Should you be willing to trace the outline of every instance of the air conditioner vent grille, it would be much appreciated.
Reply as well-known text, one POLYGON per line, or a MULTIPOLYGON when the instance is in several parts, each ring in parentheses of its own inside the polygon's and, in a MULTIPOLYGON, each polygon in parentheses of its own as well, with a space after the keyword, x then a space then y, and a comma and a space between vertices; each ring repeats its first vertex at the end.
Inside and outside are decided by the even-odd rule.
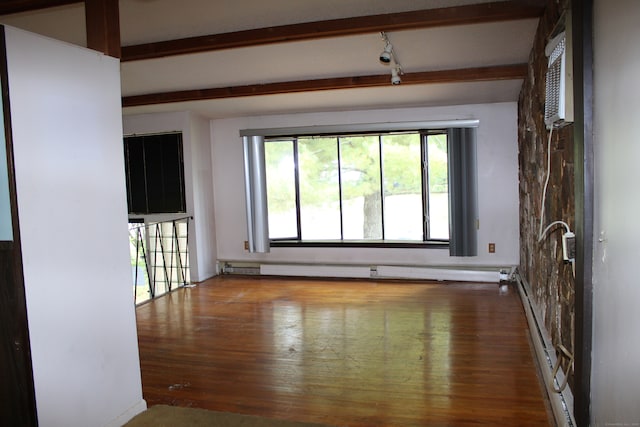
POLYGON ((552 127, 563 122, 565 118, 565 67, 566 39, 563 34, 549 56, 549 64, 546 76, 546 81, 545 122, 548 128, 552 127))
POLYGON ((553 50, 549 58, 549 64, 553 63, 563 55, 566 49, 566 38, 562 37, 559 41, 555 48, 553 50))

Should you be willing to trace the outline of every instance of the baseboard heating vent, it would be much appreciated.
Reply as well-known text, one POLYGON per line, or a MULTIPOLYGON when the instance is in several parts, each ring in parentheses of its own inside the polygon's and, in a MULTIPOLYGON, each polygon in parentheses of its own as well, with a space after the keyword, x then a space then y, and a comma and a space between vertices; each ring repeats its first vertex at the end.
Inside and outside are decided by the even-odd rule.
POLYGON ((370 266, 352 266, 330 265, 314 265, 292 264, 264 264, 260 266, 260 274, 265 275, 288 276, 311 277, 324 277, 347 278, 369 278, 371 274, 370 266))
POLYGON ((444 281, 462 281, 483 282, 498 283, 500 280, 500 270, 487 271, 475 270, 443 268, 408 267, 404 266, 377 266, 376 272, 378 278, 418 279, 444 281))
POLYGON ((376 265, 371 266, 361 265, 292 264, 224 262, 220 270, 221 274, 308 277, 328 278, 395 279, 407 279, 445 281, 479 282, 498 283, 502 280, 501 270, 497 268, 483 270, 483 269, 460 268, 376 265))
POLYGON ((560 394, 553 390, 553 388, 558 388, 559 383, 564 380, 564 373, 560 368, 556 378, 553 377, 553 369, 556 362, 556 355, 548 333, 543 323, 539 317, 536 303, 530 297, 531 293, 529 285, 516 271, 513 277, 516 283, 525 311, 536 356, 542 375, 549 400, 556 423, 557 427, 575 427, 576 425, 573 413, 573 395, 568 385, 560 394))
POLYGON ((221 270, 221 274, 225 274, 248 275, 260 275, 260 267, 257 265, 234 265, 229 263, 225 263, 221 270))

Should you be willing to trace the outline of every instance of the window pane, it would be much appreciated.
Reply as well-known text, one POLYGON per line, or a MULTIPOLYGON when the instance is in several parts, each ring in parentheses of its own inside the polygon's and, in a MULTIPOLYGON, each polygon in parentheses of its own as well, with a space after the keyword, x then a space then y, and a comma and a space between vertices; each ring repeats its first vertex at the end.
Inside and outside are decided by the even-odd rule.
POLYGON ((129 213, 149 214, 154 213, 173 213, 186 211, 184 184, 182 138, 180 133, 124 137, 125 155, 125 171, 127 179, 127 192, 129 213))
POLYGON ((447 138, 446 134, 435 134, 427 136, 428 176, 429 185, 428 192, 429 218, 429 239, 440 239, 449 240, 449 235, 448 174, 447 149, 447 138))
POLYGON ((419 134, 384 135, 382 140, 384 188, 385 230, 385 240, 423 240, 423 198, 421 168, 421 143, 419 134))
POLYGON ((293 140, 271 141, 265 142, 265 156, 267 187, 267 192, 269 235, 270 239, 279 239, 284 238, 297 239, 297 234, 295 183, 295 167, 293 145, 293 140))
POLYGON ((300 201, 301 239, 306 240, 325 240, 341 238, 340 207, 337 142, 337 138, 299 138, 298 144, 300 191, 300 201))
POLYGON ((346 137, 340 138, 340 150, 343 208, 344 238, 353 240, 370 239, 378 240, 382 238, 382 219, 381 196, 379 136, 368 136, 346 137))
POLYGON ((399 241, 449 240, 449 195, 446 133, 426 135, 415 132, 367 135, 287 137, 267 141, 265 147, 270 235, 270 239, 330 240, 399 241), (423 157, 427 160, 428 170, 424 170, 423 157))

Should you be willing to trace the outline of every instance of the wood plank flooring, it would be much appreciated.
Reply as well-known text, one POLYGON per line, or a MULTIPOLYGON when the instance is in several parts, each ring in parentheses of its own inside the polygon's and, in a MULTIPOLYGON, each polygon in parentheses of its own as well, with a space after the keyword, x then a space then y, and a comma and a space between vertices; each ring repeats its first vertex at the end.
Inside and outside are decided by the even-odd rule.
POLYGON ((182 289, 136 308, 144 397, 149 405, 166 404, 344 426, 454 426, 477 425, 506 426, 549 426, 548 412, 530 345, 524 312, 515 288, 501 293, 497 284, 298 280, 267 278, 241 278, 224 276, 211 279, 194 288, 182 289))

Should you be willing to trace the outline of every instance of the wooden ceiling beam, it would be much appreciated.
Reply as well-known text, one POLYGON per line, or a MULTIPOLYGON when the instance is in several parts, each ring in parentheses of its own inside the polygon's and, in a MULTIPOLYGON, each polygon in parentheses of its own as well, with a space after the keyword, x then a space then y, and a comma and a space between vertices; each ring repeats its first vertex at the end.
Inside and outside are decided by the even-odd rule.
POLYGON ((217 34, 127 46, 122 47, 122 61, 131 61, 202 52, 277 43, 362 34, 383 31, 393 31, 445 26, 482 23, 534 18, 541 17, 544 7, 524 1, 501 1, 489 3, 366 16, 296 24, 217 34))
POLYGON ((99 51, 111 56, 119 58, 121 54, 119 16, 119 0, 16 0, 4 0, 0 2, 0 15, 4 15, 37 10, 72 4, 79 3, 84 3, 85 11, 87 38, 87 46, 92 49, 99 51))
POLYGON ((87 47, 116 58, 120 58, 121 52, 119 18, 119 4, 118 0, 85 0, 85 9, 87 40, 87 47))
POLYGON ((60 6, 78 3, 82 3, 82 0, 4 0, 0 2, 0 15, 5 15, 17 13, 43 9, 60 6))
MULTIPOLYGON (((122 101, 123 107, 129 107, 170 103, 268 95, 330 90, 378 87, 391 85, 390 80, 390 73, 381 75, 371 75, 271 83, 229 87, 188 90, 128 96, 123 97, 122 101)), ((456 83, 483 81, 523 79, 527 74, 527 64, 516 64, 462 69, 416 72, 402 75, 402 85, 456 83)))

